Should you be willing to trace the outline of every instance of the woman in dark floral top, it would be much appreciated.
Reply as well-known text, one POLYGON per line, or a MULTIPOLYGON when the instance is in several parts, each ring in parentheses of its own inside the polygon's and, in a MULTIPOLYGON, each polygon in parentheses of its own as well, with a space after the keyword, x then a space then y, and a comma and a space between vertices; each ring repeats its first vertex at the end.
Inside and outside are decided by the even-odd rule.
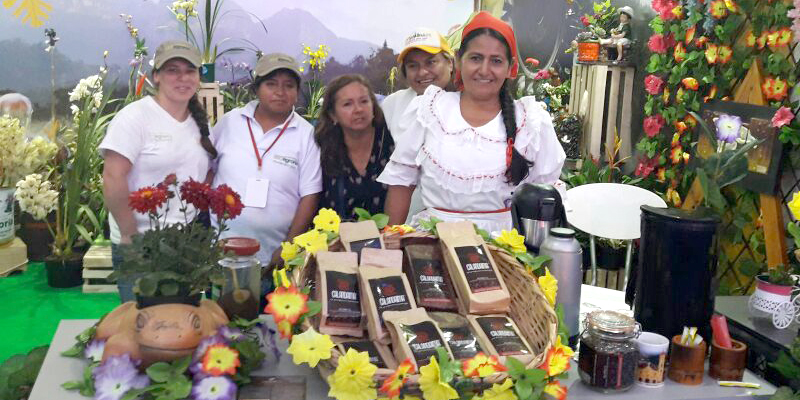
POLYGON ((386 125, 382 112, 367 80, 362 75, 343 75, 332 80, 328 85, 323 100, 323 105, 315 134, 315 139, 320 148, 323 179, 323 189, 320 207, 332 208, 344 219, 358 219, 353 209, 362 208, 373 214, 383 212, 387 186, 375 181, 386 165, 394 149, 394 143, 386 125))

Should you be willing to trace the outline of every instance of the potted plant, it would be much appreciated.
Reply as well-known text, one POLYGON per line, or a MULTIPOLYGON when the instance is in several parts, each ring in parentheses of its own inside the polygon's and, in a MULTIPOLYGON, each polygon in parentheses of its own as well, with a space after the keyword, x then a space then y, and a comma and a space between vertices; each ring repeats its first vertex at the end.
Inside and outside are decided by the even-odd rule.
POLYGON ((59 132, 59 151, 46 175, 30 175, 18 183, 16 195, 22 210, 28 212, 37 220, 46 221, 48 229, 53 237, 52 252, 45 260, 48 283, 51 287, 62 288, 82 285, 82 263, 83 253, 96 238, 101 237, 105 212, 97 196, 102 170, 102 160, 97 148, 115 111, 105 112, 110 105, 109 97, 110 91, 103 88, 105 72, 81 80, 70 95, 73 118, 72 124, 59 132), (45 218, 51 211, 55 211, 55 221, 50 221, 45 218))
POLYGON ((616 7, 612 6, 610 0, 604 0, 606 1, 593 3, 591 13, 584 14, 580 19, 584 31, 579 33, 573 42, 571 48, 567 52, 578 50, 578 61, 583 62, 598 62, 600 53, 600 46, 599 39, 606 37, 616 21, 616 16, 617 12, 616 7))
POLYGON ((226 230, 226 221, 240 215, 243 205, 238 194, 225 185, 212 189, 208 184, 190 180, 179 185, 175 175, 171 174, 159 184, 142 188, 130 194, 129 203, 132 209, 149 216, 152 228, 146 232, 134 235, 130 246, 123 246, 123 260, 120 270, 111 274, 110 279, 121 277, 136 279, 134 289, 140 307, 156 304, 173 302, 197 304, 202 291, 210 289, 212 284, 221 285, 224 281, 223 271, 218 261, 224 256, 219 236, 226 230), (168 199, 176 196, 179 200, 185 221, 173 224, 166 224, 165 215, 169 206, 168 199), (206 226, 189 218, 190 206, 199 211, 210 211, 217 217, 218 228, 206 226))

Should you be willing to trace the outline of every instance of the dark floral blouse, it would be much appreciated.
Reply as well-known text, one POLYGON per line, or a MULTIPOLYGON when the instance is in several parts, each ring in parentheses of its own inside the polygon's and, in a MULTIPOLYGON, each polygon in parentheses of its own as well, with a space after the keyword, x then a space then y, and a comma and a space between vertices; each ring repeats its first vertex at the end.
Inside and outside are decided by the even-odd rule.
POLYGON ((330 208, 334 210, 345 220, 357 220, 354 208, 362 208, 373 214, 384 212, 384 205, 388 187, 384 184, 377 182, 378 177, 386 166, 395 147, 394 142, 386 126, 382 126, 375 130, 376 137, 373 143, 372 154, 368 162, 364 177, 358 173, 348 155, 343 155, 346 159, 343 175, 331 176, 323 172, 323 187, 322 198, 320 202, 320 208, 330 208))

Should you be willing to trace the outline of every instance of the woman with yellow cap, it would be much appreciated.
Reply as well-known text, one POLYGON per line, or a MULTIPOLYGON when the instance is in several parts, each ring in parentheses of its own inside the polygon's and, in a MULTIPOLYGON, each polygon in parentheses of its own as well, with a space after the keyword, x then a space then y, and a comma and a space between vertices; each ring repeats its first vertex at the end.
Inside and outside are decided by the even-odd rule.
POLYGON ((402 223, 406 220, 412 188, 419 185, 426 210, 416 215, 415 220, 433 217, 446 221, 471 220, 481 228, 491 231, 510 230, 512 222, 509 208, 513 191, 522 182, 557 184, 565 156, 556 136, 551 118, 542 104, 530 96, 514 101, 510 94, 511 80, 516 77, 518 66, 516 43, 513 31, 509 25, 485 12, 480 12, 463 29, 461 45, 456 57, 458 91, 450 93, 432 85, 410 103, 406 115, 412 116, 411 124, 378 180, 390 186, 385 207, 392 224, 402 223))

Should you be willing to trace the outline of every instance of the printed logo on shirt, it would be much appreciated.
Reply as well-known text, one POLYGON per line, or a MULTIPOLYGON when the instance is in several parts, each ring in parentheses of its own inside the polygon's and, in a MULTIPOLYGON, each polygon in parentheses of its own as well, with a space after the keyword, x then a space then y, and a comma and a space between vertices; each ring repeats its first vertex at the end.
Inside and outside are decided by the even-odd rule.
POLYGON ((160 132, 156 132, 152 133, 152 140, 157 143, 161 143, 170 142, 172 141, 172 136, 170 133, 160 132))
POLYGON ((283 156, 277 154, 273 156, 273 161, 282 165, 293 168, 297 168, 298 166, 298 162, 297 158, 288 156, 283 156))

